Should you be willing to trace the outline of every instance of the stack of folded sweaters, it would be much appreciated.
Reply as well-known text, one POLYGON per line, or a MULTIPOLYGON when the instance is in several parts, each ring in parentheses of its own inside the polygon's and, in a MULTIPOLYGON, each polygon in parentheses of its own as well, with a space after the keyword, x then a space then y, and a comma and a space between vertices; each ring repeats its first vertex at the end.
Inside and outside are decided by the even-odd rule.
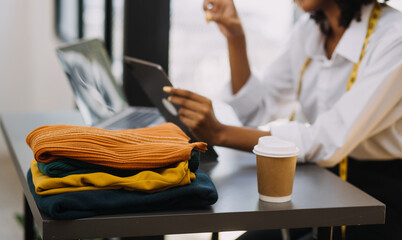
POLYGON ((39 127, 30 133, 26 139, 27 143, 33 151, 35 159, 31 163, 31 167, 27 175, 28 182, 32 193, 40 210, 55 219, 71 219, 95 216, 105 214, 111 214, 161 210, 205 207, 215 203, 218 197, 215 187, 207 174, 198 168, 200 159, 200 151, 205 152, 207 145, 202 142, 189 143, 189 137, 175 125, 170 122, 153 127, 113 131, 89 127, 65 125, 52 125, 39 127))

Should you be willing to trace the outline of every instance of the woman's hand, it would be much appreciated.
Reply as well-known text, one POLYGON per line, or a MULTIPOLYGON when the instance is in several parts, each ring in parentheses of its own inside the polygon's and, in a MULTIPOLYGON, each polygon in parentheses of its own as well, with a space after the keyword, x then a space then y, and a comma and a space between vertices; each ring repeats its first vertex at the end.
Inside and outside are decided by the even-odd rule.
POLYGON ((190 130, 193 134, 198 140, 203 141, 211 145, 219 145, 220 136, 223 126, 216 118, 213 110, 212 101, 207 98, 187 90, 169 87, 165 86, 163 90, 171 95, 168 99, 173 103, 180 106, 179 113, 180 119, 190 130))
POLYGON ((223 35, 228 39, 240 37, 244 37, 244 32, 242 27, 241 22, 237 13, 233 0, 204 0, 203 7, 206 14, 206 18, 208 22, 211 21, 215 21, 223 35))

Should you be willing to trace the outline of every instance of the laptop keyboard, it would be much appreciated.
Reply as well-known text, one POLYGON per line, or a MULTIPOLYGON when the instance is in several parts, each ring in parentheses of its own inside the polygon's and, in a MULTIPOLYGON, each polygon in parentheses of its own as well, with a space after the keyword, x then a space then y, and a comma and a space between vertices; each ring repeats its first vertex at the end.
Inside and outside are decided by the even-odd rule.
POLYGON ((156 112, 152 111, 148 112, 134 112, 131 114, 113 123, 106 127, 106 129, 112 130, 127 129, 132 129, 150 126, 156 125, 165 122, 162 116, 156 112), (162 118, 160 119, 157 118, 162 118))

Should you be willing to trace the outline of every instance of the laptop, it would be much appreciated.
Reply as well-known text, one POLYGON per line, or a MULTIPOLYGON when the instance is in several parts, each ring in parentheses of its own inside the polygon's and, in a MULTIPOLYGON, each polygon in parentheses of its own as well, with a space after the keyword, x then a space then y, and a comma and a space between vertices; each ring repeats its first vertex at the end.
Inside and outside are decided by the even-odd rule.
MULTIPOLYGON (((156 108, 146 107, 137 107, 129 106, 121 88, 117 84, 111 70, 111 66, 107 52, 102 42, 96 38, 90 40, 84 40, 71 44, 57 48, 56 52, 66 74, 73 91, 76 104, 83 118, 86 125, 112 130, 125 129, 133 129, 158 125, 167 121, 173 122, 177 125, 194 141, 196 140, 191 134, 187 127, 181 122, 177 113, 178 107, 167 101, 167 94, 161 90, 163 86, 172 86, 163 70, 159 65, 147 62, 137 59, 125 58, 126 65, 135 78, 140 84, 147 96, 151 99, 156 108), (145 82, 152 82, 152 84, 142 84, 145 82)), ((202 155, 202 159, 209 160, 216 160, 217 155, 213 148, 209 146, 207 153, 202 155)))
POLYGON ((96 38, 91 40, 85 40, 57 48, 57 54, 73 90, 76 104, 83 118, 86 125, 113 130, 146 127, 166 122, 155 108, 135 107, 131 107, 127 102, 122 90, 117 84, 111 70, 111 65, 106 51, 102 42, 96 38))

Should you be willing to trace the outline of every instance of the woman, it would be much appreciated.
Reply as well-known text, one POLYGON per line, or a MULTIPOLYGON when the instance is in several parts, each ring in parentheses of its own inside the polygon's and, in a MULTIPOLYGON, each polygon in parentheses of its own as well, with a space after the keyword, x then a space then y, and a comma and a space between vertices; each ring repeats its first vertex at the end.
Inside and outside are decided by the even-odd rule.
MULTIPOLYGON (((301 18, 296 24, 288 43, 280 55, 267 69, 263 77, 258 79, 250 70, 246 49, 246 39, 233 0, 204 0, 204 8, 208 20, 215 21, 222 33, 227 39, 231 72, 231 91, 226 98, 246 127, 235 127, 222 124, 214 116, 212 105, 209 99, 186 90, 171 88, 164 89, 171 94, 170 101, 182 107, 179 112, 182 122, 187 125, 195 136, 211 145, 216 145, 251 151, 260 136, 271 135, 295 142, 301 151, 298 162, 316 162, 322 166, 333 167, 346 156, 365 161, 349 160, 349 181, 376 197, 387 204, 387 217, 385 225, 366 227, 364 231, 368 239, 399 239, 402 234, 402 215, 399 209, 401 188, 386 188, 402 182, 398 169, 402 170, 401 160, 387 161, 384 160, 402 159, 402 14, 384 4, 379 4, 372 0, 300 0, 296 2, 302 10, 309 13, 301 18), (281 110, 292 109, 292 105, 295 100, 299 101, 303 113, 310 124, 293 122, 272 126, 269 131, 261 131, 255 128, 275 119, 281 110), (372 172, 378 174, 378 185, 370 183, 370 179, 377 178, 372 172), (379 195, 377 191, 389 191, 379 195)), ((365 227, 358 227, 356 238, 363 239, 359 230, 365 227)), ((353 228, 348 228, 347 236, 352 236, 353 228)))

